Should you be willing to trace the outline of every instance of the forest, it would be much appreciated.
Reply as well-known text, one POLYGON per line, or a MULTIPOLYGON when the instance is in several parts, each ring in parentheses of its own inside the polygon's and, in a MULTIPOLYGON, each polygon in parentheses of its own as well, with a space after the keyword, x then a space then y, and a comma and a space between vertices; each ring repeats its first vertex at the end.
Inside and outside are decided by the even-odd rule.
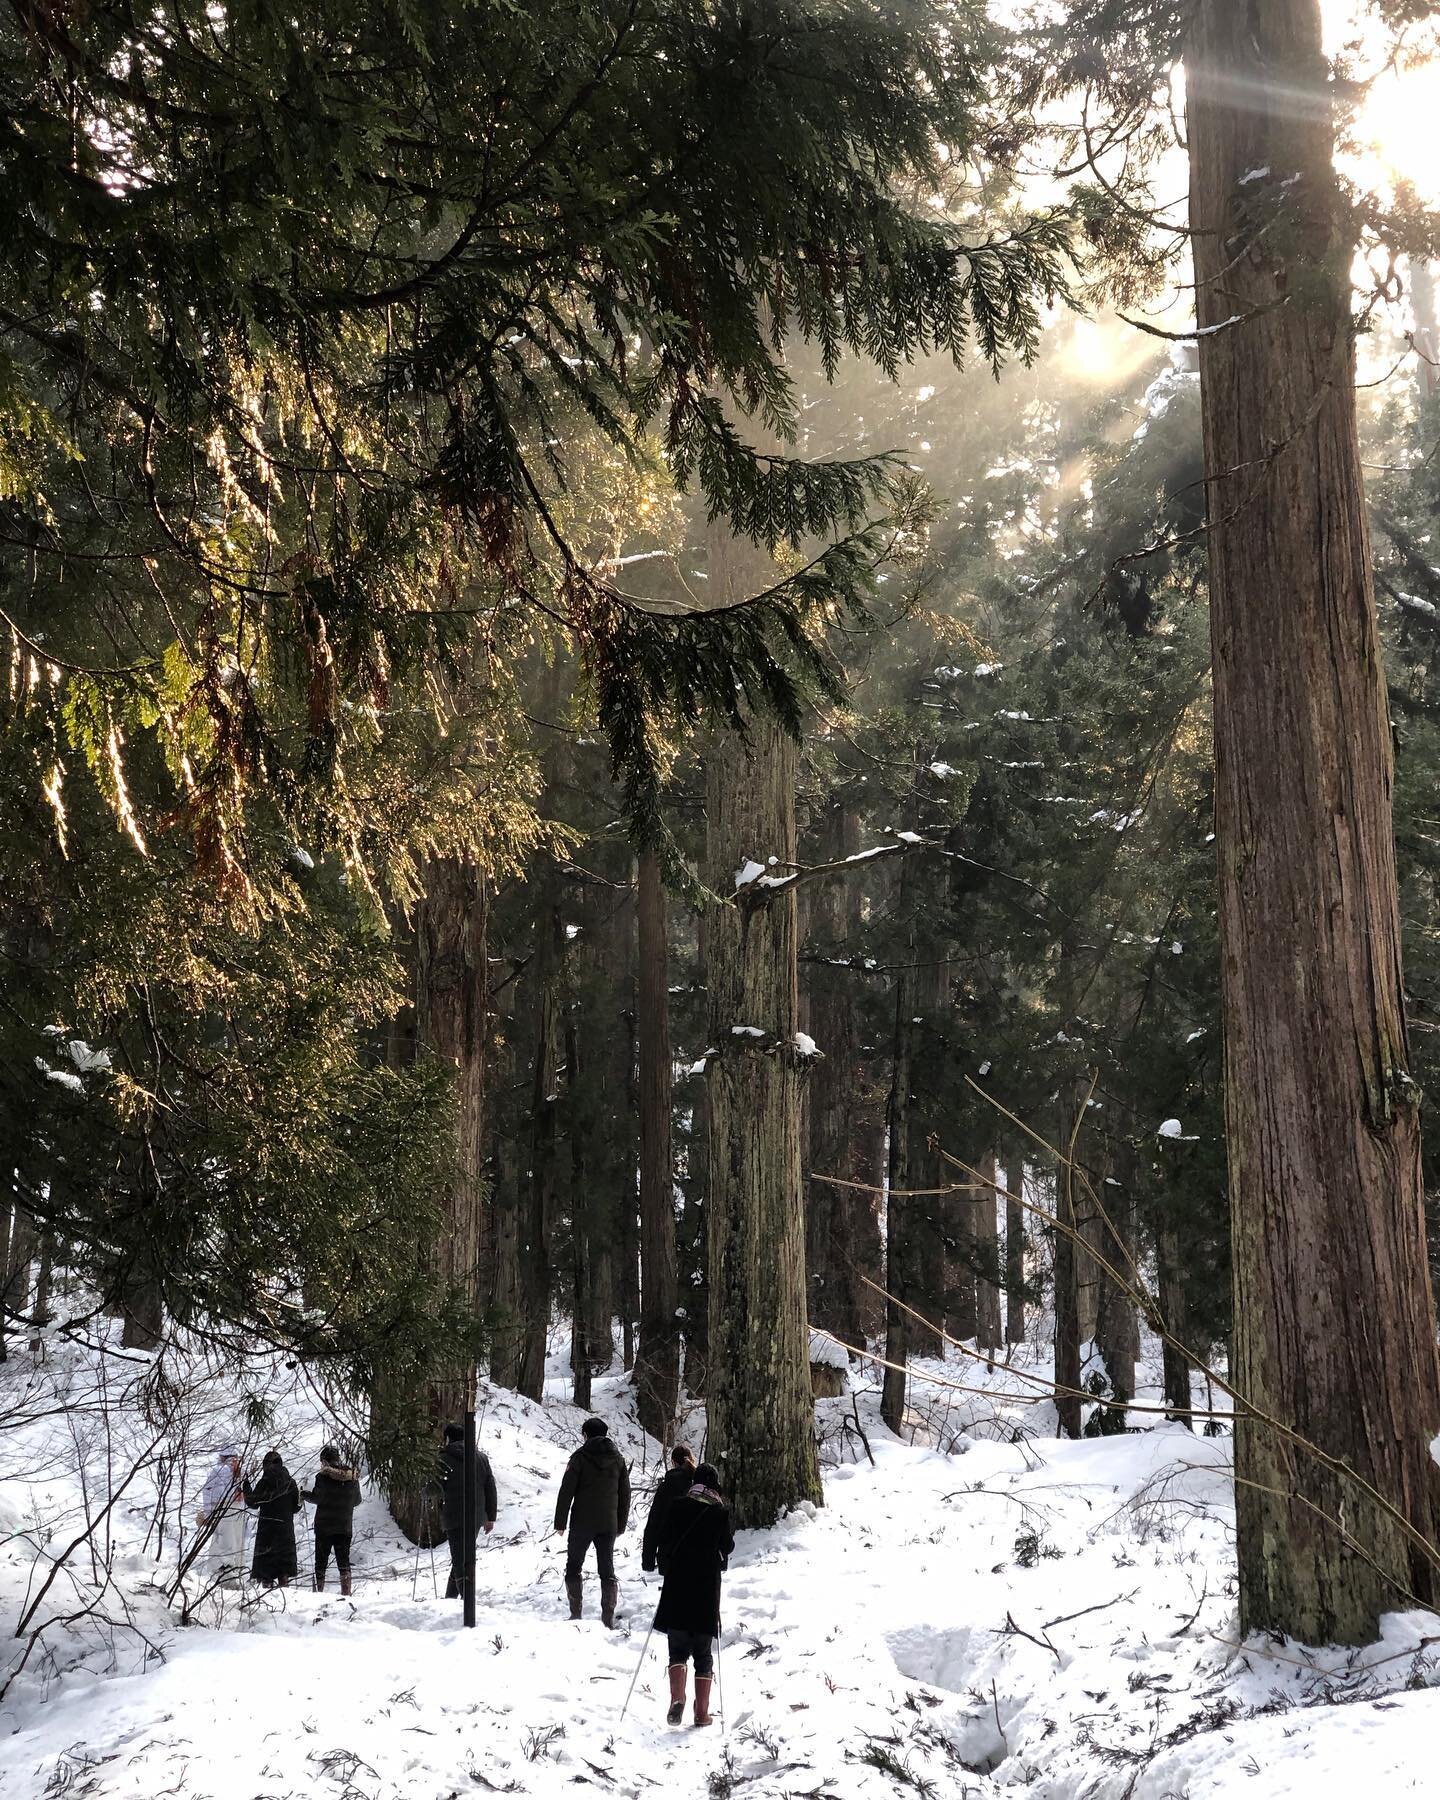
POLYGON ((4 1794, 384 1795, 600 1788, 849 1800, 901 1795, 1110 1800, 1426 1792, 1440 1686, 1440 1144, 1426 1099, 1440 1088, 1440 7, 1333 0, 307 0, 10 0, 0 19, 0 1718, 19 1749, 4 1794), (734 1541, 715 1566, 718 1733, 666 1738, 655 1719, 673 1568, 638 1545, 670 1462, 686 1505, 722 1504, 734 1541), (574 1549, 597 1439, 625 1480, 598 1622, 574 1549), (267 1576, 268 1474, 298 1475, 285 1569, 267 1576), (215 1559, 224 1509, 245 1538, 243 1581, 215 1559), (344 1477, 355 1526, 331 1527, 323 1481, 344 1477), (319 1540, 334 1535, 342 1595, 327 1594, 319 1540))

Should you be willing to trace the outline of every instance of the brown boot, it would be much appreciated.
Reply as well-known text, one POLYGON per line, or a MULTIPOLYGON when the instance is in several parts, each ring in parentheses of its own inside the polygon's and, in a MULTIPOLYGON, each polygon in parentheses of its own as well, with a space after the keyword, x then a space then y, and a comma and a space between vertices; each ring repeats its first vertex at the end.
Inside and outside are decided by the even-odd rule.
POLYGON ((577 1620, 582 1617, 582 1606, 583 1592, 582 1579, 579 1575, 572 1577, 566 1576, 565 1587, 569 1602, 571 1620, 577 1620))
POLYGON ((668 1670, 670 1689, 670 1703, 667 1713, 667 1723, 673 1726, 682 1723, 686 1695, 687 1665, 683 1663, 670 1665, 668 1670))
POLYGON ((708 1726, 712 1723, 709 1709, 709 1701, 712 1685, 712 1677, 697 1675, 695 1682, 694 1723, 696 1727, 708 1726))
POLYGON ((618 1580, 603 1581, 601 1586, 602 1608, 602 1622, 606 1628, 613 1628, 615 1624, 615 1610, 618 1599, 618 1580))
POLYGON ((340 1572, 340 1591, 342 1596, 348 1597, 352 1596, 352 1575, 348 1568, 340 1572))

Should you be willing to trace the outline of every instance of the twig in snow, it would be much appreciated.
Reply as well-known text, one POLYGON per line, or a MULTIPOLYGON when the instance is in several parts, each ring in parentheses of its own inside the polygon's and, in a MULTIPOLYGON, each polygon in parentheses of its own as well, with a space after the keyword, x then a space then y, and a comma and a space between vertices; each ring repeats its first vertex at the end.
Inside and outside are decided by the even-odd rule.
POLYGON ((1007 1611, 1005 1625, 1000 1631, 1000 1635, 1012 1634, 1018 1635, 1054 1655, 1058 1663, 1062 1662, 1061 1652, 1050 1642, 1035 1636, 1022 1628, 1015 1622, 1011 1613, 1007 1611))

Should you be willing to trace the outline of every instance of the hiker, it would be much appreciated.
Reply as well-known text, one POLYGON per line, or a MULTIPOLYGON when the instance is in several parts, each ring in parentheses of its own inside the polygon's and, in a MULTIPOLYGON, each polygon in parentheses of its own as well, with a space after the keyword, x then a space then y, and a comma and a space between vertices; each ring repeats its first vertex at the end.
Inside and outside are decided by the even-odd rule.
POLYGON ((356 1470, 343 1465, 339 1450, 328 1443, 320 1451, 319 1466, 311 1489, 304 1492, 302 1497, 314 1505, 314 1590, 324 1591, 330 1557, 333 1552, 339 1577, 341 1594, 348 1597, 352 1594, 351 1551, 354 1512, 363 1497, 356 1470))
POLYGON ((225 1586, 238 1585, 242 1571, 245 1525, 245 1517, 241 1499, 241 1460, 239 1446, 227 1443, 218 1450, 216 1464, 206 1479, 197 1513, 197 1523, 206 1534, 209 1569, 217 1584, 225 1586))
POLYGON ((287 1587, 298 1574, 294 1518, 302 1506, 298 1486, 286 1467, 279 1451, 273 1449, 265 1453, 258 1480, 244 1482, 243 1492, 246 1505, 256 1510, 257 1520, 251 1571, 253 1578, 264 1587, 287 1587))
POLYGON ((592 1416, 582 1427, 583 1444, 569 1459, 556 1503, 555 1531, 568 1534, 564 1580, 572 1621, 582 1618, 583 1564, 593 1542, 601 1585, 601 1620, 608 1629, 614 1627, 618 1590, 613 1558, 615 1538, 626 1528, 630 1503, 629 1473, 624 1459, 609 1437, 606 1422, 592 1416))
POLYGON ((684 1716, 688 1660, 693 1660, 695 1671, 694 1725, 701 1727, 711 1724, 709 1705, 714 1665, 714 1643, 720 1632, 721 1577, 735 1544, 729 1510, 721 1493, 717 1470, 708 1463, 697 1466, 689 1491, 669 1507, 657 1551, 664 1580, 653 1628, 667 1633, 670 1693, 667 1723, 677 1725, 684 1716))
POLYGON ((442 1524, 450 1550, 451 1567, 445 1598, 454 1598, 462 1595, 467 1545, 472 1551, 482 1524, 487 1535, 493 1531, 498 1508, 496 1485, 488 1458, 477 1449, 474 1454, 467 1494, 465 1482, 465 1434, 463 1426, 454 1422, 446 1424, 440 1459, 442 1524))
POLYGON ((666 1519, 675 1502, 686 1494, 694 1482, 695 1457, 686 1446, 676 1446, 672 1451, 670 1468, 659 1483, 653 1498, 642 1538, 642 1569, 649 1574, 659 1568, 663 1576, 664 1568, 658 1561, 658 1549, 664 1532, 666 1519))

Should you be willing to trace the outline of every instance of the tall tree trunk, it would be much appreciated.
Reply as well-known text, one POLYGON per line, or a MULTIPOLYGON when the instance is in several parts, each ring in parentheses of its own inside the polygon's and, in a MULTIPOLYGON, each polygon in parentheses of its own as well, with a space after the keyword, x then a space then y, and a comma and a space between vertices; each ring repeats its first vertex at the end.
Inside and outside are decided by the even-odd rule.
POLYGON ((520 1271, 523 1326, 517 1391, 536 1401, 543 1399, 551 1307, 551 1233, 556 1211, 557 1146, 559 1121, 558 1064, 565 953, 564 925, 549 875, 544 878, 546 893, 536 919, 535 995, 538 1017, 531 1097, 530 1163, 521 1214, 520 1271))
POLYGON ((1319 0, 1199 0, 1186 57, 1194 250, 1207 485, 1216 755, 1215 797, 1234 1292, 1234 1379, 1244 1397, 1355 1472, 1355 1480, 1331 1471, 1242 1409, 1235 1432, 1241 1629, 1282 1631, 1310 1643, 1373 1639, 1383 1610, 1440 1596, 1432 1564, 1360 1484, 1369 1483, 1429 1546, 1440 1540, 1440 1475, 1428 1448, 1440 1429, 1440 1369, 1423 1223, 1418 1091, 1408 1072, 1392 815, 1392 762, 1354 404, 1350 216, 1333 176, 1333 123, 1319 0))
MULTIPOLYGON (((1056 1404, 1060 1433, 1078 1439, 1082 1430, 1082 1403, 1080 1397, 1081 1347, 1076 1234, 1081 1188, 1074 1166, 1067 1159, 1056 1170, 1053 1276, 1054 1345, 1055 1380, 1058 1390, 1056 1404)), ((1072 1141, 1076 1139, 1076 1113, 1085 1103, 1087 1088, 1084 1083, 1072 1089, 1070 1102, 1061 1108, 1058 1145, 1068 1158, 1072 1141)))
POLYGON ((1023 1157, 1016 1155, 1008 1160, 1005 1172, 1006 1191, 1004 1268, 1005 1274, 1005 1340, 1008 1346, 1025 1342, 1025 1217, 1023 1205, 1025 1174, 1023 1157))
POLYGON ((1138 1315, 1128 1279, 1134 1240, 1134 1207, 1127 1169, 1124 1182, 1103 1181, 1097 1191, 1105 1216, 1096 1220, 1100 1227, 1098 1242, 1102 1259, 1127 1281, 1124 1287, 1097 1266, 1098 1307, 1095 1341, 1117 1409, 1109 1421, 1114 1430, 1124 1429, 1126 1405, 1135 1397, 1135 1367, 1139 1352, 1138 1315))
MULTIPOLYGON (((707 1399, 710 1451, 721 1469, 740 1525, 770 1525, 785 1507, 802 1500, 821 1501, 808 1356, 799 1130, 800 1088, 806 1066, 795 1043, 797 1020, 796 910, 793 890, 713 906, 704 914, 705 962, 709 991, 708 1176, 710 1315, 707 1399)), ((719 894, 735 895, 735 874, 747 860, 775 856, 782 867, 795 861, 794 800, 798 761, 795 746, 770 719, 751 724, 752 756, 736 734, 715 741, 707 761, 708 884, 719 894)))
MULTIPOLYGON (((438 1284, 463 1296, 474 1315, 478 1339, 487 1287, 486 1254, 489 1237, 484 1125, 486 1021, 488 979, 485 884, 479 869, 469 860, 446 858, 429 863, 416 922, 416 1036, 422 1047, 455 1070, 455 1160, 452 1180, 444 1197, 440 1236, 431 1251, 430 1266, 438 1284)), ((432 1398, 435 1417, 455 1415, 473 1401, 476 1386, 473 1363, 453 1371, 432 1398)))
MULTIPOLYGON (((908 1184, 916 1193, 903 1206, 908 1300, 926 1323, 911 1319, 910 1353, 930 1357, 943 1355, 943 1336, 949 1306, 947 1244, 951 1219, 947 1196, 935 1191, 948 1184, 937 1143, 953 1122, 954 1095, 948 1086, 952 1066, 948 1046, 950 982, 949 966, 931 937, 917 929, 915 942, 909 1053, 908 1184)), ((906 870, 912 892, 919 888, 924 873, 917 864, 912 875, 906 870)))
MULTIPOLYGON (((514 1388, 518 1383, 523 1330, 523 1308, 520 1287, 520 1159, 517 1132, 504 1126, 495 1133, 493 1156, 495 1179, 492 1237, 490 1311, 491 1324, 490 1375, 497 1384, 514 1388)), ((515 1054, 512 1045, 506 1042, 497 1059, 501 1093, 515 1076, 515 1054)))
POLYGON ((42 1353, 44 1348, 43 1329, 51 1320, 51 1294, 55 1256, 53 1238, 47 1231, 40 1241, 33 1314, 33 1332, 30 1342, 30 1350, 37 1355, 42 1353))
POLYGON ((639 1177, 641 1296, 639 1343, 635 1366, 637 1416, 643 1428, 668 1446, 673 1436, 679 1389, 678 1287, 672 1148, 672 1051, 669 1037, 667 904, 658 855, 648 850, 639 857, 637 919, 638 958, 637 993, 639 1177))
POLYGON ((997 1192, 998 1168, 996 1155, 992 1152, 986 1155, 979 1166, 981 1173, 991 1185, 982 1187, 975 1197, 972 1211, 976 1264, 976 1346, 983 1350, 998 1350, 1001 1346, 1003 1338, 1000 1308, 1000 1256, 997 1222, 997 1192))
MULTIPOLYGON (((574 1405, 588 1412, 592 1403, 594 1288, 595 1222, 593 1218, 594 1194, 588 1175, 586 1159, 587 1134, 583 1122, 572 1109, 569 1119, 572 1262, 571 1329, 571 1363, 574 1405)), ((567 1086, 572 1097, 581 1086, 579 1031, 574 1008, 568 1008, 565 1021, 565 1057, 567 1086)))
MULTIPOLYGON (((1188 1343, 1188 1316, 1181 1257, 1177 1238, 1173 1231, 1161 1231, 1157 1239, 1158 1298, 1162 1320, 1168 1334, 1180 1343, 1188 1343)), ((1169 1419, 1193 1429, 1190 1361, 1175 1343, 1165 1341, 1162 1348, 1162 1378, 1164 1401, 1169 1419)))
MULTIPOLYGON (((911 926, 904 967, 896 973, 890 1091, 887 1111, 886 1248, 885 1367, 882 1380, 881 1416, 888 1429, 900 1435, 906 1408, 909 1356, 913 1340, 913 1322, 905 1307, 912 1303, 910 1224, 909 1209, 916 1203, 907 1196, 911 1185, 911 1112, 915 998, 914 930, 911 926)), ((902 916, 908 907, 909 862, 907 858, 901 871, 900 906, 902 916)))
MULTIPOLYGON (((428 863, 414 925, 414 1039, 417 1047, 454 1069, 454 1156, 434 1240, 420 1248, 435 1289, 460 1296, 474 1322, 469 1352, 419 1393, 400 1365, 382 1378, 372 1399, 372 1434, 397 1468, 388 1498, 399 1527, 416 1542, 433 1542, 439 1531, 438 1515, 421 1467, 442 1422, 459 1416, 474 1401, 477 1360, 483 1336, 489 1226, 484 1161, 484 1086, 488 970, 486 950, 486 896, 482 874, 469 858, 443 858, 428 863)), ((393 1034, 386 1053, 402 1060, 407 1049, 393 1034)))
POLYGON ((164 1330, 164 1311, 162 1289, 158 1280, 138 1275, 127 1282, 123 1298, 122 1346, 128 1349, 153 1350, 161 1343, 164 1330))

